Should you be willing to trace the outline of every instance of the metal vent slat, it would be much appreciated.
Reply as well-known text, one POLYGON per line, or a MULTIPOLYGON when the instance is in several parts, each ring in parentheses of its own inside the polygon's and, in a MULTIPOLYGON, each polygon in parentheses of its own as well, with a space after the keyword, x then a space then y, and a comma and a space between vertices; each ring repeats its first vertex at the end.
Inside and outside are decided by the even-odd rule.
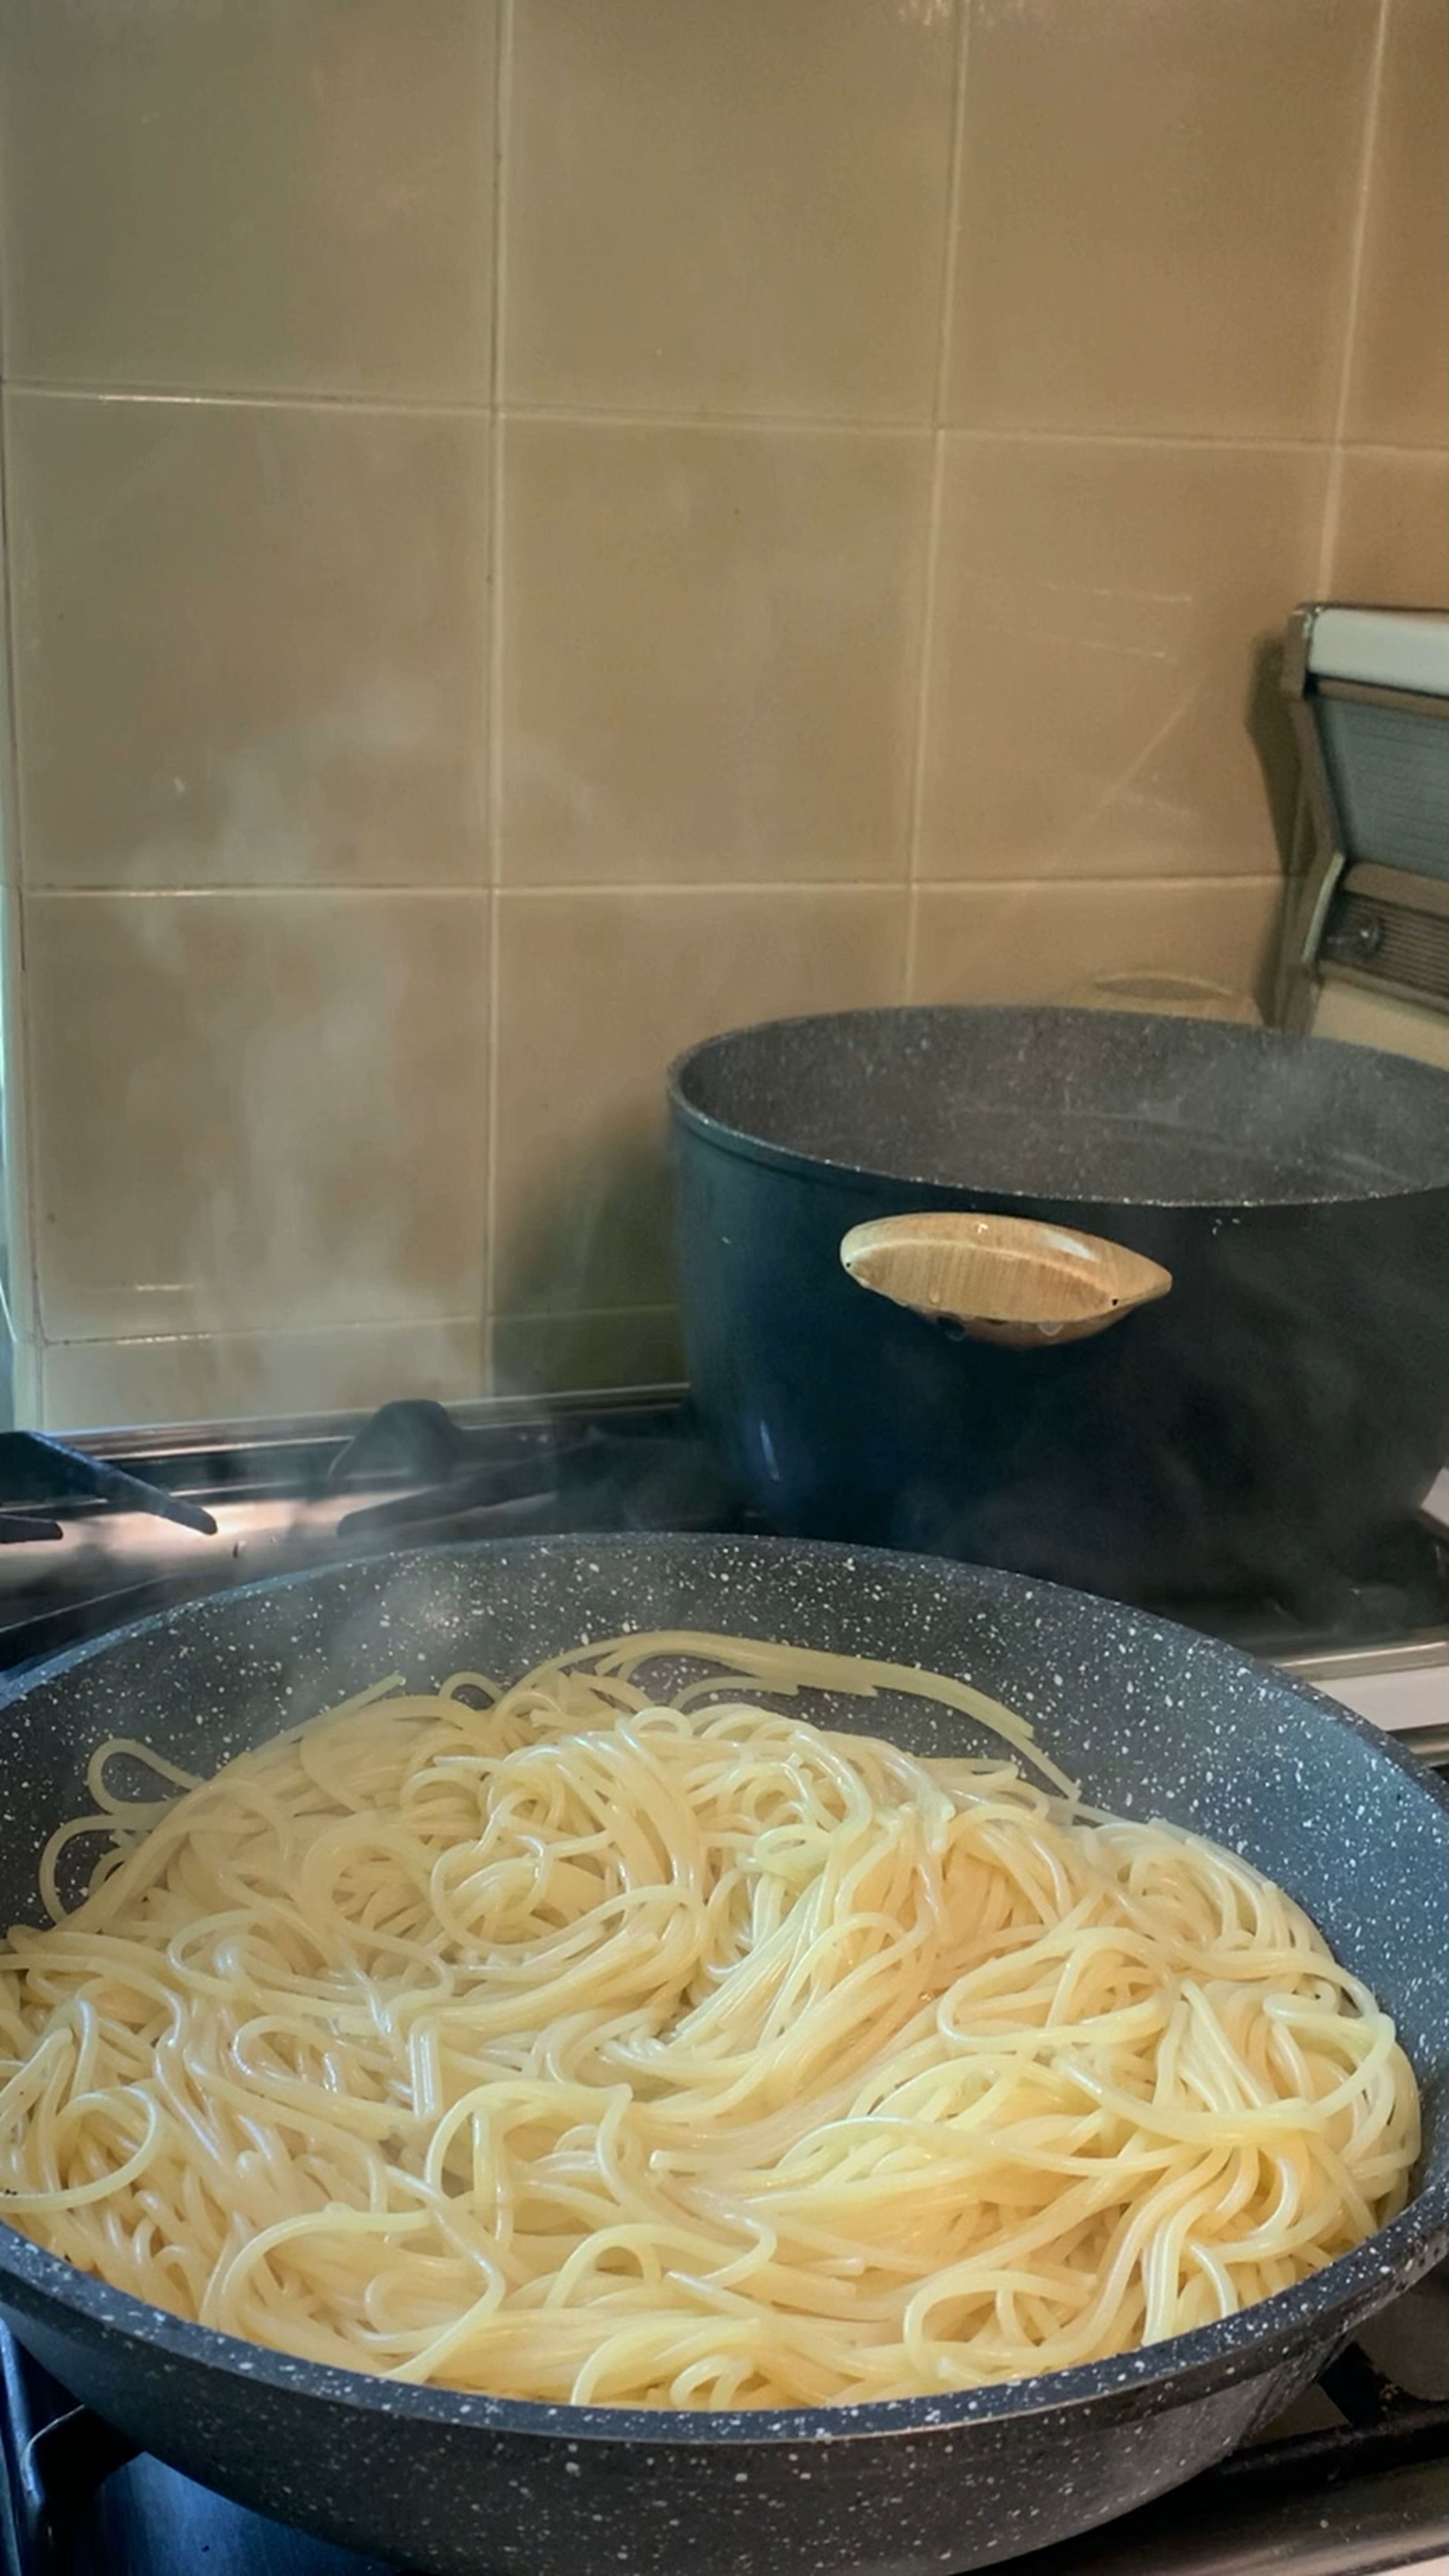
POLYGON ((1322 739, 1348 856, 1376 860, 1442 878, 1449 877, 1449 721, 1397 709, 1325 700, 1318 702, 1322 739))

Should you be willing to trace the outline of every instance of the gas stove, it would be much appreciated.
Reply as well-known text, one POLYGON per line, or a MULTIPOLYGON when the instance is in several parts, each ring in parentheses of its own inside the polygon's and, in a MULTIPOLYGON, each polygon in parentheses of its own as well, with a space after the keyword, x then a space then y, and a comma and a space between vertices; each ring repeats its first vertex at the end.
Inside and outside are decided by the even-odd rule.
MULTIPOLYGON (((426 1399, 391 1403, 372 1416, 92 1435, 83 1449, 31 1432, 0 1433, 0 1670, 176 1600, 369 1552, 446 1540, 612 1529, 732 1530, 760 1526, 729 1486, 678 1387, 618 1395, 494 1400, 445 1408, 426 1399)), ((1389 1726, 1431 1719, 1437 1681, 1403 1677, 1449 1675, 1449 1472, 1424 1506, 1364 1567, 1323 1573, 1292 1600, 1203 1598, 1153 1604, 1165 1614, 1339 1690, 1341 1697, 1376 1689, 1373 1716, 1389 1726)))
MULTIPOLYGON (((441 1407, 405 1401, 371 1418, 98 1437, 82 1452, 30 1434, 0 1435, 0 1669, 10 1670, 174 1601, 348 1556, 451 1538, 543 1534, 572 1529, 725 1529, 750 1527, 676 1389, 619 1397, 441 1407)), ((1449 2576, 1449 2266, 1372 2322, 1288 2415, 1219 2469, 1100 2532, 1011 2563, 1021 2576, 1384 2576, 1391 2570, 1449 2576)), ((7 2576, 407 2576, 247 2513, 126 2445, 50 2379, 0 2327, 0 2570, 7 2576)), ((1182 1603, 1163 1607, 1311 1679, 1449 1770, 1449 1478, 1377 1566, 1321 1587, 1309 1603, 1182 1603)))
POLYGON ((721 1529, 747 1526, 676 1391, 616 1400, 560 1399, 547 1408, 505 1401, 451 1409, 420 1399, 390 1404, 362 1423, 348 1417, 263 1426, 215 1426, 183 1433, 99 1434, 84 1450, 31 1433, 0 1434, 0 1670, 176 1601, 350 1557, 443 1540, 628 1528, 721 1529))

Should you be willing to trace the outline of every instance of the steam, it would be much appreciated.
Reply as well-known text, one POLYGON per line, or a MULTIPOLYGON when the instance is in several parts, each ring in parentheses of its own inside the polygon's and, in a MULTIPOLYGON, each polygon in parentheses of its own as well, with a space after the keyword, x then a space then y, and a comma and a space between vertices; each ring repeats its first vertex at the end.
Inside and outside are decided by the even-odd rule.
POLYGON ((62 1183, 72 1202, 97 1213, 72 1293, 82 1324, 120 1347, 77 1353, 69 1382, 116 1398, 87 1419, 136 1419, 135 1389, 152 1418, 305 1413, 402 1394, 476 1392, 482 1352, 484 954, 481 905, 444 896, 407 897, 407 940, 387 897, 308 890, 110 897, 89 966, 118 978, 120 991, 81 1040, 96 1056, 72 1081, 79 1096, 62 1183), (397 1351, 399 1379, 387 1376, 389 1345, 397 1351), (129 1193, 117 1173, 137 1166, 129 1193))

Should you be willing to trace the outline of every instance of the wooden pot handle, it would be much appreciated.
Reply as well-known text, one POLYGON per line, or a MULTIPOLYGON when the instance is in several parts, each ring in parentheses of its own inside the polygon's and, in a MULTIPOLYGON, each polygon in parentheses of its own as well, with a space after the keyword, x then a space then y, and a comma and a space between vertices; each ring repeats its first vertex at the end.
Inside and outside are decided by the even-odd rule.
POLYGON ((1098 1334, 1142 1305, 1169 1293, 1172 1273, 1144 1256, 1107 1240, 1028 1219, 954 1212, 883 1219, 850 1229, 840 1244, 841 1263, 855 1283, 935 1321, 953 1324, 974 1338, 1022 1349, 1062 1344, 1098 1334))

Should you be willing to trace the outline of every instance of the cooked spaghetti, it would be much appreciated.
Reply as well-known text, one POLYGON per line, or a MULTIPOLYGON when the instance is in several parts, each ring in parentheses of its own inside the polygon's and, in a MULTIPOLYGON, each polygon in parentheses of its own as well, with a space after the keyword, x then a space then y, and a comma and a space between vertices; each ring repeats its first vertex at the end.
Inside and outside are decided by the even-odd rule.
POLYGON ((1298 2280, 1368 2235, 1404 2203, 1419 2139, 1416 2086, 1388 2019, 1292 1900, 1232 1854, 1165 1825, 1112 1821, 1082 1807, 1018 1720, 958 1681, 749 1641, 668 1634, 578 1649, 505 1690, 467 1673, 422 1696, 394 1681, 239 1758, 202 1784, 130 1741, 101 1746, 89 1768, 95 1811, 53 1836, 42 1874, 54 1925, 14 1929, 0 1958, 0 2213, 69 2263, 185 2317, 296 2355, 394 2378, 552 2401, 695 2408, 809 2405, 936 2393, 1089 2361, 1217 2318, 1298 2280), (920 1759, 871 1736, 820 1731, 787 1708, 798 1689, 866 1693, 903 1689, 984 1721, 1007 1746, 998 1759, 920 1759), (62 1902, 84 1835, 104 1839, 88 1890, 68 1913, 62 1902), (110 1784, 142 1764, 153 1794, 125 1799, 110 1784))

